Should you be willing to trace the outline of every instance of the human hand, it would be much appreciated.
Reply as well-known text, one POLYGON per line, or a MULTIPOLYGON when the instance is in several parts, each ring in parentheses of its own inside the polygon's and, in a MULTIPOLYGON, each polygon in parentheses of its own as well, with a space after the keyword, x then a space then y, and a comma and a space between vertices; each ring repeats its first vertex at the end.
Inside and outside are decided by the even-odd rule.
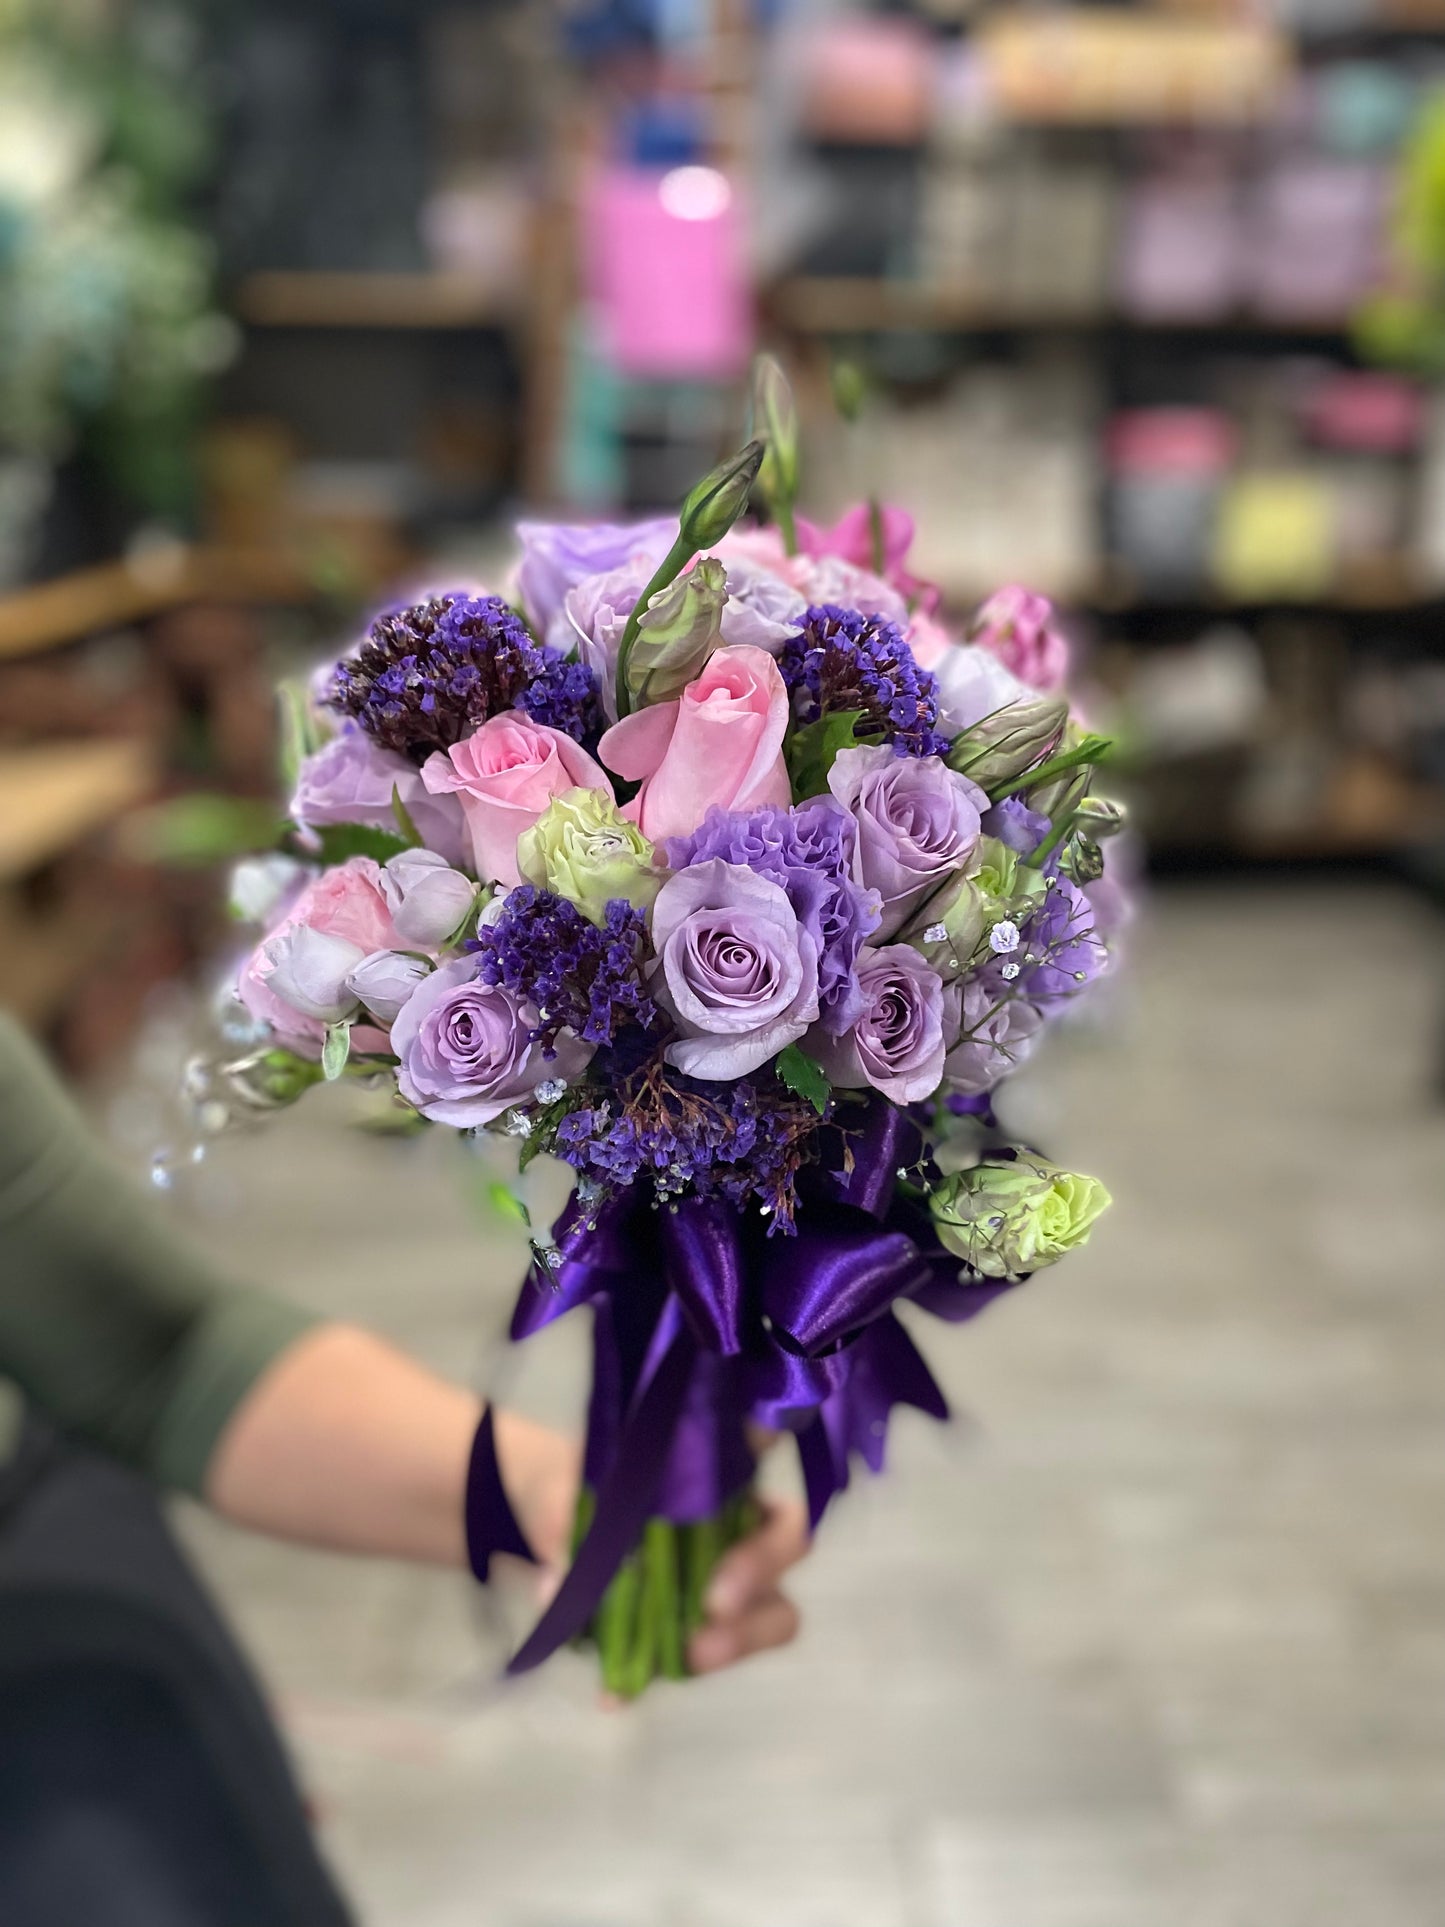
MULTIPOLYGON (((790 1642, 798 1630, 799 1612, 780 1587, 782 1576, 808 1552, 810 1544, 805 1508, 793 1501, 763 1500, 760 1526, 725 1553, 710 1580, 705 1599, 706 1621, 691 1637, 687 1653, 690 1670, 700 1674, 720 1670, 746 1657, 790 1642)), ((494 1411, 495 1438, 503 1483, 523 1532, 546 1571, 544 1583, 553 1588, 560 1580, 570 1544, 581 1472, 581 1451, 576 1441, 514 1413, 494 1411)))

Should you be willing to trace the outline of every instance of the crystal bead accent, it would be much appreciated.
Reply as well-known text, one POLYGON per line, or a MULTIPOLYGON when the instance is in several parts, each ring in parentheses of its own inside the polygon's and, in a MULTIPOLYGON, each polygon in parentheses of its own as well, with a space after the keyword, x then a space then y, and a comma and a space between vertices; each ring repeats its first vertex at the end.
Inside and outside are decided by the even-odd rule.
POLYGON ((945 941, 948 935, 946 923, 941 922, 935 922, 927 926, 923 934, 925 941, 933 943, 945 941))

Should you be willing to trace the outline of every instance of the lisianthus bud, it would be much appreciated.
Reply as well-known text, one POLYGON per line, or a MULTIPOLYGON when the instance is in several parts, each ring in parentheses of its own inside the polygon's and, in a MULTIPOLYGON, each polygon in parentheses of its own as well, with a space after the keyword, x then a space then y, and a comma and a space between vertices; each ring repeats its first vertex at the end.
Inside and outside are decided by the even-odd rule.
POLYGON ((847 357, 835 357, 830 367, 830 383, 834 404, 840 416, 849 423, 856 421, 860 414, 868 391, 868 378, 859 363, 847 357))
POLYGON ((693 569, 654 595, 639 620, 637 634, 628 658, 627 677, 634 708, 676 698, 701 671, 711 653, 722 644, 721 616, 727 597, 725 564, 714 557, 704 557, 693 569))
POLYGON ((449 866, 443 857, 428 849, 414 848, 399 853, 388 861, 381 874, 381 888, 396 930, 409 943, 430 951, 439 948, 456 933, 474 902, 478 886, 469 878, 449 866))
POLYGON ((266 987, 292 1009, 321 1023, 334 1024, 355 1013, 358 1000, 347 984, 350 973, 367 955, 365 948, 344 938, 297 922, 262 946, 269 968, 266 987))
POLYGON ((986 1161, 944 1179, 930 1194, 930 1209, 936 1231, 945 1248, 986 1277, 1018 1276, 1043 1268, 1086 1242, 1094 1222, 1112 1200, 1097 1179, 1070 1172, 1030 1152, 1021 1152, 1011 1161, 986 1161))
POLYGON ((430 965, 417 957, 394 951, 379 951, 371 954, 353 969, 348 979, 348 986, 380 1024, 390 1026, 416 988, 430 973, 430 965))
POLYGON ((1078 828, 1096 841, 1102 841, 1121 832, 1126 827, 1128 813, 1124 804, 1116 800, 1099 796, 1087 796, 1078 805, 1078 828))
POLYGON ((750 405, 750 432, 766 444, 758 476, 759 487, 775 512, 779 502, 790 504, 796 496, 798 483, 798 419, 791 387, 778 361, 765 353, 754 361, 750 405))
POLYGON ((573 902, 593 923, 602 923, 608 901, 625 899, 642 911, 648 910, 666 878, 666 871, 656 865, 651 844, 634 825, 621 818, 611 797, 598 789, 574 788, 553 799, 547 810, 518 840, 517 863, 524 880, 573 902))
POLYGON ((1015 700, 981 719, 956 737, 946 759, 951 767, 990 790, 1021 775, 1053 754, 1068 721, 1068 704, 1065 700, 1039 695, 1015 700))
POLYGON ((1081 887, 1097 881, 1104 875, 1105 867, 1102 852, 1097 842, 1085 836, 1075 835, 1070 837, 1064 848, 1063 866, 1069 876, 1081 887))
POLYGON ((694 553, 713 548, 730 530, 745 508, 765 453, 764 443, 752 439, 739 452, 721 463, 696 483, 685 499, 680 514, 680 535, 694 553))

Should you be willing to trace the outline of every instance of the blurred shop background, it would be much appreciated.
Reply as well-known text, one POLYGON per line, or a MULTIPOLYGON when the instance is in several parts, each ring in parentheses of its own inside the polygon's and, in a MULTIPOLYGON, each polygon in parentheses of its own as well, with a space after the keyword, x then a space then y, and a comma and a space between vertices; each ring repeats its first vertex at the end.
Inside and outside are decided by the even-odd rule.
POLYGON ((4 0, 0 28, 0 902, 15 999, 82 1067, 123 1042, 149 986, 206 952, 210 879, 143 863, 125 813, 188 788, 261 798, 271 782, 270 682, 278 663, 346 633, 387 588, 449 567, 497 573, 506 518, 526 506, 613 513, 670 504, 737 433, 748 356, 762 342, 786 356, 805 408, 810 494, 822 513, 874 489, 917 515, 916 570, 941 582, 957 615, 1000 581, 1023 580, 1064 602, 1158 865, 1386 862, 1436 887, 1445 777, 1445 389, 1445 19, 1429 0, 1289 0, 1263 12, 1219 4, 1033 8, 943 0, 855 9, 773 0, 578 0, 564 7, 409 0, 4 0), (105 959, 83 1020, 64 1016, 75 974, 105 959), (865 395, 851 426, 831 404, 838 367, 865 395))
MULTIPOLYGON (((1106 1179, 1119 1203, 1088 1254, 934 1355, 973 1431, 902 1427, 888 1491, 850 1496, 798 1585, 811 1626, 795 1653, 598 1721, 583 1660, 504 1700, 487 1685, 501 1636, 453 1582, 264 1545, 189 1514, 187 1529, 276 1691, 329 1850, 372 1927, 1442 1927, 1445 1922, 1445 1300, 1445 931, 1445 0, 1151 0, 1093 7, 992 0, 0 0, 0 997, 50 1044, 137 1164, 157 1145, 190 1005, 229 947, 219 849, 275 824, 274 679, 341 646, 395 587, 456 577, 503 587, 517 514, 618 515, 668 507, 739 434, 750 355, 770 347, 791 370, 805 427, 804 502, 820 521, 873 491, 917 516, 913 569, 940 582, 954 619, 1009 580, 1056 597, 1147 851, 1141 913, 1111 1005, 1017 1082, 1018 1128, 1106 1179)), ((238 1270, 385 1329, 453 1372, 485 1354, 515 1284, 520 1253, 474 1216, 441 1149, 345 1136, 324 1099, 160 1182, 238 1270), (319 1201, 383 1191, 401 1156, 425 1223, 347 1227, 319 1201)), ((561 1375, 533 1389, 549 1417, 571 1412, 561 1375)))

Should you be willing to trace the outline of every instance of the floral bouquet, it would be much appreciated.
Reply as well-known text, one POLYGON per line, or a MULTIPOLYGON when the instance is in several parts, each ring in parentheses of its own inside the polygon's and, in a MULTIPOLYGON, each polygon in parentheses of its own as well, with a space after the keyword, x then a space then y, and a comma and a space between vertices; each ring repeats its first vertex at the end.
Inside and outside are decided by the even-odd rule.
POLYGON ((575 1555, 568 1575, 511 1666, 522 1671, 584 1634, 596 1641, 607 1686, 625 1695, 680 1672, 712 1564, 749 1523, 758 1431, 795 1434, 814 1524, 859 1459, 879 1469, 890 1408, 903 1401, 943 1419, 948 1408, 895 1309, 904 1301, 957 1322, 1085 1239, 1108 1194, 998 1132, 991 1094, 1108 961, 1100 844, 1120 814, 1089 792, 1105 743, 1074 721, 1062 689, 1068 651, 1043 598, 1006 588, 982 607, 961 643, 941 626, 936 592, 907 574, 908 517, 871 504, 824 531, 796 515, 792 405, 775 365, 763 364, 754 398, 760 436, 692 489, 679 517, 621 526, 520 525, 521 562, 508 595, 454 589, 391 611, 292 708, 299 741, 290 848, 263 940, 240 972, 239 997, 269 1035, 244 1072, 275 1100, 350 1068, 383 1073, 418 1120, 514 1137, 524 1164, 544 1152, 574 1168, 575 1194, 550 1234, 539 1233, 512 1326, 519 1339, 582 1303, 594 1310, 594 1368, 575 1555), (771 509, 767 525, 736 527, 754 493, 771 509))

